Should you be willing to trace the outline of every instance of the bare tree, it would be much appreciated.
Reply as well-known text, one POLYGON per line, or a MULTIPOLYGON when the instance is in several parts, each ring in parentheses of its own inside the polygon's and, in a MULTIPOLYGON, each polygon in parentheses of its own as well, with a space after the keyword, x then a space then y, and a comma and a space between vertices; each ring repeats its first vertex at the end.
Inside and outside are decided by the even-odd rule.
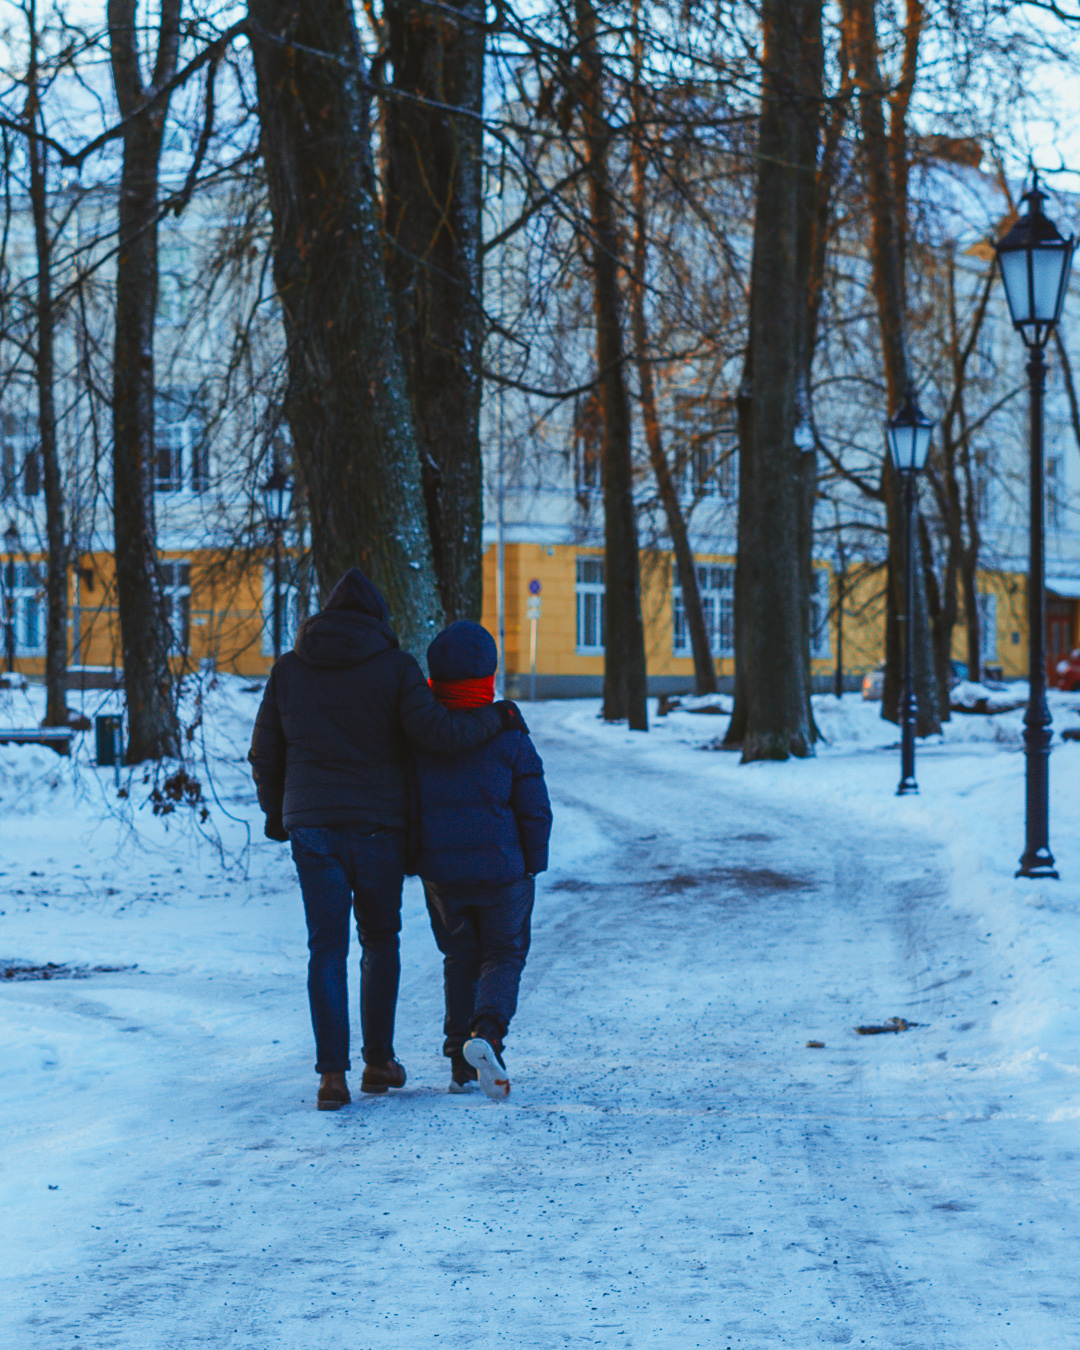
POLYGON ((620 283, 620 248, 616 202, 610 179, 611 129, 605 116, 603 57, 592 0, 575 0, 576 36, 579 55, 576 86, 580 104, 591 212, 592 249, 591 254, 599 397, 602 412, 605 525, 605 647, 603 716, 610 720, 627 720, 631 729, 647 730, 647 690, 636 510, 634 501, 630 404, 625 379, 625 354, 620 283))
POLYGON ((663 441, 654 384, 646 308, 647 234, 647 186, 645 134, 646 95, 643 80, 643 38, 640 17, 640 0, 634 0, 634 50, 631 99, 635 132, 631 148, 633 183, 633 268, 630 280, 631 326, 636 352, 642 416, 649 455, 674 554, 694 662, 696 694, 702 695, 716 692, 717 680, 687 526, 663 441))
MULTIPOLYGON (((897 412, 914 385, 906 334, 906 281, 908 172, 907 113, 916 75, 920 39, 926 14, 921 0, 907 0, 901 76, 890 95, 880 69, 876 0, 843 0, 847 44, 858 94, 867 198, 870 214, 870 247, 889 414, 897 412), (889 103, 889 123, 885 118, 885 103, 889 103)), ((886 660, 882 715, 894 721, 899 717, 900 646, 899 615, 903 610, 906 542, 900 484, 888 456, 884 457, 883 484, 890 541, 888 601, 886 620, 886 660)), ((924 736, 940 730, 942 695, 937 679, 926 589, 926 555, 916 558, 911 613, 907 619, 907 640, 913 644, 915 690, 918 706, 917 733, 924 736)), ((922 532, 915 537, 922 554, 922 532)))
POLYGON ((256 71, 263 152, 273 224, 274 277, 284 317, 289 373, 287 416, 310 511, 314 562, 324 595, 341 572, 354 564, 363 567, 386 594, 402 644, 421 657, 442 618, 421 483, 420 459, 386 271, 370 136, 371 85, 348 0, 248 0, 256 71))
POLYGON ((480 0, 454 0, 435 9, 427 0, 389 0, 382 15, 393 78, 383 115, 388 275, 398 309, 398 331, 407 373, 421 464, 433 560, 446 619, 479 619, 481 607, 482 477, 479 423, 482 387, 483 310, 481 297, 483 106, 485 26, 480 0))
POLYGON ((153 493, 154 427, 154 334, 158 289, 157 223, 159 166, 168 105, 167 86, 176 69, 180 37, 181 0, 161 0, 151 84, 145 85, 141 72, 137 0, 109 0, 107 12, 113 80, 123 125, 123 165, 120 179, 113 393, 113 494, 117 592, 129 726, 128 761, 133 763, 180 754, 180 736, 169 657, 170 635, 158 562, 153 493))
POLYGON ((736 703, 726 740, 742 746, 744 761, 812 755, 815 734, 810 706, 807 554, 809 550, 804 454, 811 446, 808 399, 812 232, 816 200, 815 179, 822 104, 823 64, 821 0, 766 0, 762 7, 763 67, 757 158, 757 199, 751 279, 749 339, 740 405, 740 485, 736 597, 736 703))
POLYGON ((41 99, 41 51, 36 0, 27 0, 24 8, 28 38, 25 117, 30 202, 37 264, 34 361, 38 401, 38 434, 45 502, 48 559, 46 573, 46 726, 60 726, 68 724, 67 695, 67 583, 68 549, 64 495, 57 441, 55 335, 57 317, 53 281, 53 234, 49 217, 48 156, 41 99))

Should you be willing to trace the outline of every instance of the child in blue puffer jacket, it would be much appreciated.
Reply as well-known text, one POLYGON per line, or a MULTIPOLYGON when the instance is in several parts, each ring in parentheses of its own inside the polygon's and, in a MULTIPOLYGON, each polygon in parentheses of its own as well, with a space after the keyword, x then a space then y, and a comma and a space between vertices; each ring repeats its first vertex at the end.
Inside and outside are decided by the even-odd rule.
MULTIPOLYGON (((503 1057, 503 1041, 516 1008, 519 984, 529 947, 536 874, 546 869, 552 816, 540 758, 526 732, 508 729, 483 746, 452 758, 415 755, 422 812, 419 867, 434 935, 444 959, 446 1012, 444 1054, 451 1059, 451 1092, 469 1092, 477 1082, 488 1097, 499 1099, 507 1097, 511 1085, 503 1057)), ((489 633, 478 624, 463 620, 450 625, 429 646, 427 656, 433 692, 448 708, 473 707, 493 701, 498 649, 489 633)))

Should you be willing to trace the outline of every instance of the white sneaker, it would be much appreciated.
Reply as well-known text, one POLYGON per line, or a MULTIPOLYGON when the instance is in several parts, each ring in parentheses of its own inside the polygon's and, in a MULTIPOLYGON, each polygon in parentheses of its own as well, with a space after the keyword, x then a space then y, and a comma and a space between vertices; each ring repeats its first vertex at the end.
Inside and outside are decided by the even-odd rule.
POLYGON ((475 1037, 464 1043, 463 1054, 468 1063, 477 1069, 480 1088, 489 1099, 496 1100, 503 1100, 510 1094, 510 1080, 504 1065, 491 1044, 483 1038, 475 1037))

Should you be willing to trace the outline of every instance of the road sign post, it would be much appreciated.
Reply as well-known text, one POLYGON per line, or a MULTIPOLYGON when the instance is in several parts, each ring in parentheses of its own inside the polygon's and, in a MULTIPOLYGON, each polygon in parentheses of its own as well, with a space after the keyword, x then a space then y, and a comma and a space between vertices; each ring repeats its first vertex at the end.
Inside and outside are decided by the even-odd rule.
POLYGON ((530 593, 526 605, 526 616, 530 623, 530 701, 536 701, 536 668, 538 623, 541 613, 542 603, 539 595, 540 585, 539 581, 533 580, 529 587, 530 593))

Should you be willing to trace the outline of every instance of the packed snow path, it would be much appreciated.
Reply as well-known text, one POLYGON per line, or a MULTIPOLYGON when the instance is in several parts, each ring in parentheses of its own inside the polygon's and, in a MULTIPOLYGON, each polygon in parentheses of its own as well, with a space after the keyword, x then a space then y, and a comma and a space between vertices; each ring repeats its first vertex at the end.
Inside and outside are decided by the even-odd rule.
POLYGON ((300 905, 284 851, 258 844, 258 881, 201 883, 195 870, 156 879, 160 902, 146 904, 147 877, 115 877, 113 902, 52 888, 52 949, 18 954, 62 960, 65 930, 86 961, 138 960, 137 972, 0 987, 3 1145, 0 1346, 52 1347, 416 1348, 433 1345, 757 1348, 863 1345, 902 1350, 1074 1347, 1073 1287, 1079 1258, 1075 1113, 1049 1110, 1046 1086, 992 1026, 1012 989, 981 923, 949 900, 951 863, 945 851, 912 826, 883 828, 814 795, 816 766, 801 766, 783 799, 754 770, 734 771, 731 758, 595 725, 591 707, 550 705, 529 710, 557 809, 553 867, 539 889, 533 946, 507 1054, 515 1086, 507 1105, 448 1095, 440 1042, 440 968, 415 882, 408 887, 397 1049, 411 1076, 404 1092, 364 1100, 337 1114, 315 1112, 300 905), (896 1016, 922 1024, 903 1034, 856 1037, 853 1026, 896 1016))

